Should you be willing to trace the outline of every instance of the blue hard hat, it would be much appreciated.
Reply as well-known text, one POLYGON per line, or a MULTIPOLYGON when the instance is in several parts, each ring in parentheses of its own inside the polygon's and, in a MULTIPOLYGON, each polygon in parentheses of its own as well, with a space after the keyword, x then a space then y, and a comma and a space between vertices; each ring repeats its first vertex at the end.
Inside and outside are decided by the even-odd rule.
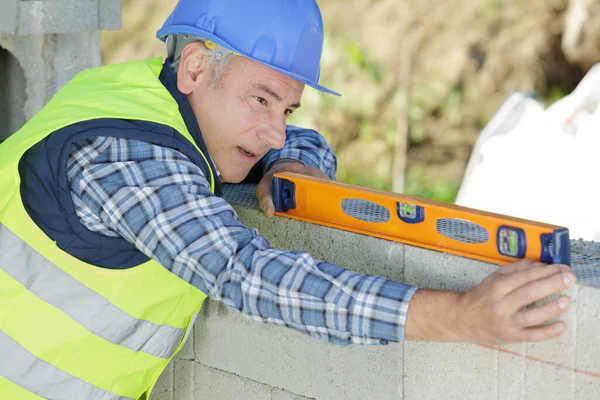
POLYGON ((281 73, 306 84, 321 91, 339 96, 339 94, 318 84, 320 73, 320 61, 323 44, 323 25, 320 10, 315 0, 179 0, 174 10, 157 33, 157 38, 165 41, 167 36, 175 34, 189 34, 208 40, 276 70, 281 73))

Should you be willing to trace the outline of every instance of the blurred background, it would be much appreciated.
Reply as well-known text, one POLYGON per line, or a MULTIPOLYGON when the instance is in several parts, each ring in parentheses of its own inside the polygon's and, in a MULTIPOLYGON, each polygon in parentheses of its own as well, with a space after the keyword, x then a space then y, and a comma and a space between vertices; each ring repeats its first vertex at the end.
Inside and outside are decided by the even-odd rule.
MULTIPOLYGON (((454 201, 473 147, 479 134, 508 95, 515 91, 533 93, 537 101, 547 106, 571 92, 595 62, 600 61, 600 26, 596 18, 600 13, 600 1, 596 0, 388 0, 319 0, 326 32, 321 78, 322 84, 343 94, 341 98, 322 94, 310 88, 305 89, 302 108, 292 116, 290 123, 319 131, 328 141, 338 156, 338 180, 448 202, 454 201)), ((123 21, 121 31, 102 31, 102 62, 106 64, 166 55, 164 44, 155 38, 155 33, 174 7, 176 0, 123 0, 123 21)))

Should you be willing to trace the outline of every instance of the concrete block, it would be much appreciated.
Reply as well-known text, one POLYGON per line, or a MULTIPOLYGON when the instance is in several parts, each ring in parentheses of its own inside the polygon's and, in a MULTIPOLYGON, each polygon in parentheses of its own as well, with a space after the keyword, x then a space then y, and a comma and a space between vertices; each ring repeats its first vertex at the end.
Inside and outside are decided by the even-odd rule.
POLYGON ((32 0, 19 2, 18 17, 18 22, 17 35, 26 35, 50 33, 66 33, 99 31, 98 23, 99 19, 98 6, 97 0, 32 0))
POLYGON ((178 359, 193 360, 195 359, 194 350, 193 340, 194 334, 194 328, 193 326, 191 332, 189 332, 188 336, 184 345, 180 352, 176 355, 178 359))
POLYGON ((446 290, 465 291, 477 285, 488 275, 497 269, 497 266, 479 261, 455 256, 445 253, 420 248, 411 246, 406 246, 404 251, 405 255, 404 262, 404 278, 406 283, 419 287, 442 290, 446 290))
POLYGON ((294 394, 281 389, 275 389, 277 388, 273 389, 272 388, 270 400, 312 400, 308 398, 303 396, 296 395, 294 394))
POLYGON ((0 121, 3 121, 0 125, 0 142, 4 140, 11 134, 18 130, 26 121, 24 113, 26 84, 25 73, 16 57, 9 51, 0 47, 0 85, 3 94, 0 98, 0 121))
POLYGON ((325 343, 288 329, 255 323, 219 303, 210 302, 200 317, 196 326, 194 345, 197 359, 205 365, 310 398, 321 399, 358 399, 373 398, 374 392, 379 399, 398 398, 402 395, 403 344, 380 346, 337 346, 325 343))
POLYGON ((174 361, 171 361, 165 369, 159 378, 154 388, 150 397, 150 400, 174 400, 173 394, 174 388, 174 361))
POLYGON ((469 344, 459 344, 416 342, 405 342, 404 347, 404 370, 403 391, 405 399, 449 399, 474 400, 503 398, 498 396, 498 385, 497 381, 498 365, 497 352, 469 344))
MULTIPOLYGON (((23 70, 25 82, 25 90, 20 93, 21 97, 18 101, 24 103, 23 110, 25 120, 32 118, 47 102, 54 93, 52 86, 53 65, 48 60, 48 56, 52 54, 53 41, 44 35, 18 36, 0 34, 0 46, 11 53, 23 70)), ((6 79, 13 79, 11 76, 6 79)))
POLYGON ((528 359, 525 380, 526 384, 525 397, 528 399, 542 399, 551 400, 574 399, 574 386, 575 376, 573 370, 535 360, 528 359))
POLYGON ((527 343, 526 354, 529 356, 543 359, 549 362, 567 366, 573 369, 575 361, 575 345, 577 338, 577 324, 576 311, 578 303, 578 293, 581 286, 576 285, 558 294, 549 296, 533 305, 539 307, 555 300, 559 297, 564 295, 572 299, 572 308, 555 319, 548 322, 563 321, 567 326, 567 330, 561 336, 554 340, 541 342, 527 343))
POLYGON ((18 6, 19 0, 3 0, 1 8, 2 8, 2 12, 0 14, 0 33, 5 33, 12 34, 16 33, 17 27, 17 18, 18 6))
POLYGON ((175 371, 173 396, 174 400, 195 400, 194 394, 195 384, 194 374, 195 374, 193 361, 175 359, 173 362, 175 371))
POLYGON ((52 56, 53 64, 57 67, 52 76, 52 89, 54 94, 67 83, 79 72, 86 69, 101 65, 100 44, 100 34, 97 30, 92 32, 66 33, 53 35, 54 43, 52 50, 52 56))
MULTIPOLYGON (((506 345, 502 347, 500 355, 499 398, 516 399, 543 399, 547 400, 578 399, 594 399, 600 391, 600 375, 590 371, 560 363, 548 361, 546 355, 539 357, 529 354, 526 348, 532 344, 521 344, 519 345, 511 345, 511 351, 516 354, 508 354, 506 345), (595 393, 594 397, 590 393, 595 393)), ((558 341, 542 342, 549 345, 558 341)))
MULTIPOLYGON (((574 373, 576 360, 575 355, 577 325, 576 324, 576 312, 570 310, 559 318, 567 324, 567 331, 555 340, 526 344, 525 356, 527 357, 527 363, 525 376, 526 386, 526 396, 537 396, 548 399, 562 399, 573 398, 575 378, 574 373)), ((578 286, 564 292, 576 302, 578 286)), ((538 303, 540 306, 549 302, 559 296, 555 295, 538 303)))
MULTIPOLYGON (((522 355, 526 354, 526 344, 516 344, 501 346, 498 352, 498 399, 526 400, 526 377, 527 359, 522 355)), ((491 348, 489 351, 493 351, 491 348)))
POLYGON ((269 386, 247 379, 202 365, 198 363, 192 363, 194 372, 193 383, 194 390, 192 399, 237 400, 235 399, 254 400, 266 400, 270 399, 273 388, 269 386))
POLYGON ((587 399, 596 398, 600 392, 600 343, 598 338, 600 330, 600 289, 581 286, 578 289, 578 294, 576 302, 576 335, 577 339, 575 349, 576 366, 575 383, 575 399, 587 399))
POLYGON ((116 30, 120 29, 122 25, 121 10, 121 4, 122 0, 98 0, 98 30, 116 30))
MULTIPOLYGON (((263 400, 267 399, 282 400, 302 400, 306 398, 257 382, 247 379, 188 360, 176 360, 173 364, 177 372, 174 391, 171 397, 156 397, 156 400, 165 400, 169 399, 184 400, 202 399, 229 400, 241 399, 248 400, 263 400)), ((154 393, 151 400, 155 400, 154 393)))
MULTIPOLYGON (((24 71, 25 88, 18 91, 19 98, 15 97, 13 101, 23 103, 23 113, 26 121, 31 118, 46 104, 59 88, 65 84, 77 73, 84 69, 100 65, 100 38, 98 32, 86 32, 75 34, 42 34, 27 36, 20 36, 0 34, 0 46, 9 52, 16 60, 24 71)), ((17 81, 19 76, 8 77, 7 79, 17 81)))
POLYGON ((597 375, 600 377, 600 344, 599 340, 600 326, 600 290, 589 287, 580 286, 578 289, 578 294, 575 305, 576 309, 576 332, 577 338, 576 349, 577 367, 597 375))
POLYGON ((575 391, 575 395, 573 398, 576 400, 582 400, 597 399, 599 395, 600 391, 600 375, 593 376, 577 373, 576 376, 575 391))
MULTIPOLYGON (((594 389, 597 394, 600 389, 600 374, 595 375, 590 371, 584 371, 580 368, 546 360, 551 357, 545 354, 535 356, 527 352, 527 348, 533 345, 530 343, 501 346, 498 351, 498 398, 519 400, 534 399, 556 400, 582 398, 595 398, 593 397, 581 397, 580 393, 590 393, 594 389)), ((536 351, 541 350, 541 345, 557 347, 559 340, 539 343, 536 351)), ((554 349, 550 353, 558 354, 559 352, 554 349)))

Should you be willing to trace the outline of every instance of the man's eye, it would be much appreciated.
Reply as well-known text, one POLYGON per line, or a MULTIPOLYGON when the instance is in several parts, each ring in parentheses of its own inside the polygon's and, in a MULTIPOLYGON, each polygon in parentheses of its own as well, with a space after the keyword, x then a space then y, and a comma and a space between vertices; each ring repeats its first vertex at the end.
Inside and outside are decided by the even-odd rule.
POLYGON ((254 96, 254 99, 261 104, 265 106, 268 104, 267 100, 263 98, 258 96, 254 96))
POLYGON ((292 114, 293 112, 294 111, 290 109, 286 109, 284 113, 285 113, 286 116, 288 116, 292 114))

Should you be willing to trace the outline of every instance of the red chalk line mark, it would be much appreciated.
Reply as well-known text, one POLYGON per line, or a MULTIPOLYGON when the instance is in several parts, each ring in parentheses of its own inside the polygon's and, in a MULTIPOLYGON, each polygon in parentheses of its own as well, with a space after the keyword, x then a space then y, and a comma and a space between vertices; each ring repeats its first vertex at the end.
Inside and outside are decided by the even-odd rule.
POLYGON ((594 372, 572 367, 562 364, 553 362, 536 357, 519 353, 514 351, 509 350, 493 346, 485 345, 479 345, 479 346, 493 350, 499 351, 508 354, 524 358, 530 360, 540 362, 549 365, 564 369, 596 378, 600 379, 600 373, 594 372))

